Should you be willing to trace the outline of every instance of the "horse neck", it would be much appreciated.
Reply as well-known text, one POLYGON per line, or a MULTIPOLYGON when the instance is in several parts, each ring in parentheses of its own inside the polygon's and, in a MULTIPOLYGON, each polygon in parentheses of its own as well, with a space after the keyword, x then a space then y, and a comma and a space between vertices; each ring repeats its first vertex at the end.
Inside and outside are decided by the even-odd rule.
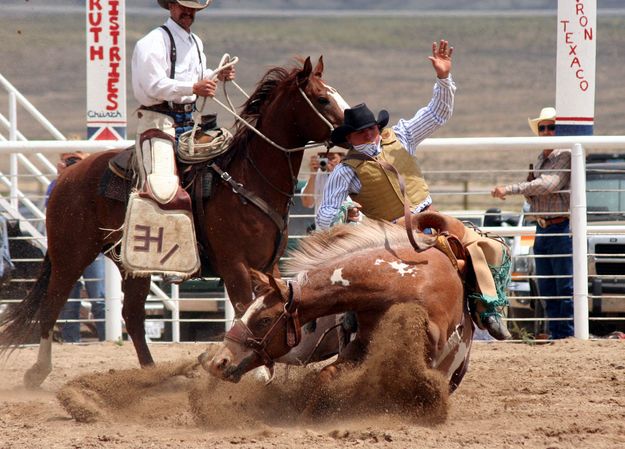
POLYGON ((267 142, 259 136, 254 136, 249 151, 251 161, 266 178, 277 185, 282 190, 292 192, 295 179, 291 178, 291 174, 296 179, 302 162, 303 148, 310 139, 302 134, 294 123, 294 116, 298 114, 290 105, 293 99, 288 95, 283 95, 270 104, 264 112, 258 128, 261 133, 284 149, 302 148, 301 151, 286 152, 267 142))

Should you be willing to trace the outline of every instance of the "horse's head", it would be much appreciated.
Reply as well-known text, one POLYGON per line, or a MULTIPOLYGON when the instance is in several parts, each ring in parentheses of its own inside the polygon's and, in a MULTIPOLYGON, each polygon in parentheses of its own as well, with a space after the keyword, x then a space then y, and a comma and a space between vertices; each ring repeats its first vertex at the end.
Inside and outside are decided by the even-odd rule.
POLYGON ((302 100, 293 103, 296 110, 293 116, 299 118, 295 121, 300 134, 307 137, 312 141, 321 142, 328 141, 332 130, 343 123, 344 110, 350 107, 336 89, 325 82, 322 77, 324 68, 323 57, 321 56, 313 69, 310 57, 304 60, 302 67, 297 73, 295 79, 298 89, 303 93, 302 100))
POLYGON ((234 382, 238 382, 244 374, 261 365, 272 366, 274 360, 287 353, 300 342, 300 326, 297 309, 299 300, 298 293, 294 294, 292 284, 288 284, 281 280, 263 274, 255 270, 250 270, 256 298, 249 306, 241 318, 234 323, 217 352, 210 361, 200 359, 204 368, 216 377, 234 382))

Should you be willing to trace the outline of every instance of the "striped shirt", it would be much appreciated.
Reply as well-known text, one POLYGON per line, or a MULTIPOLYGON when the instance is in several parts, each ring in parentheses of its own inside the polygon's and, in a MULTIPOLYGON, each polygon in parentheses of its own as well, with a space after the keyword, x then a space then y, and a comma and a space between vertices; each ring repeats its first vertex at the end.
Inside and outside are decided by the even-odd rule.
MULTIPOLYGON (((437 79, 433 89, 433 97, 427 106, 418 110, 413 118, 408 120, 402 119, 392 128, 400 142, 411 155, 415 155, 418 144, 447 122, 452 114, 456 87, 451 75, 445 79, 437 79)), ((342 204, 350 193, 358 194, 362 187, 361 183, 355 171, 350 166, 340 163, 332 172, 327 182, 324 190, 322 202, 316 215, 316 229, 326 229, 331 225, 339 211, 342 204)), ((419 212, 432 203, 429 195, 424 202, 415 207, 415 211, 419 212)), ((381 151, 378 149, 368 156, 376 156, 381 151)))
POLYGON ((547 157, 541 151, 533 173, 535 179, 505 186, 505 194, 523 194, 530 205, 530 210, 544 218, 556 216, 568 215, 570 207, 570 186, 571 152, 567 149, 554 149, 547 157))

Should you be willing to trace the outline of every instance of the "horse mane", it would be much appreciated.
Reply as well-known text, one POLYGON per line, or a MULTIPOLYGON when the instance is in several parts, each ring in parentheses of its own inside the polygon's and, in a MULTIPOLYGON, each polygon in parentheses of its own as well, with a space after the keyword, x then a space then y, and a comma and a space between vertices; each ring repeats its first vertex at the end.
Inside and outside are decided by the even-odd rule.
POLYGON ((335 226, 325 231, 316 232, 302 240, 297 248, 291 251, 284 267, 284 274, 289 275, 305 275, 309 270, 323 266, 330 262, 343 256, 365 250, 384 247, 402 247, 410 244, 404 226, 376 220, 367 220, 358 225, 343 225, 335 226))
MULTIPOLYGON (((258 125, 258 121, 262 114, 264 107, 274 99, 278 90, 278 87, 294 79, 301 66, 297 66, 290 69, 291 70, 279 66, 269 69, 258 83, 255 90, 248 100, 244 103, 242 112, 239 114, 246 122, 255 127, 258 125)), ((250 128, 238 122, 236 123, 233 141, 230 148, 237 151, 241 148, 245 148, 250 138, 256 135, 250 128)))

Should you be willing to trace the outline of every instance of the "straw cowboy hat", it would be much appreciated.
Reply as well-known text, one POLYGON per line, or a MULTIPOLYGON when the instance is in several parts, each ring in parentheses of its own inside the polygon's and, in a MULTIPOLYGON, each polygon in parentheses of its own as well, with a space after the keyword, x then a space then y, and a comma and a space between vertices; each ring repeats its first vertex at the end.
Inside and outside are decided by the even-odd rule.
POLYGON ((546 107, 541 110, 539 117, 532 119, 528 118, 528 122, 531 129, 534 134, 538 136, 538 126, 540 122, 548 120, 555 121, 556 117, 556 112, 555 108, 551 107, 546 107))
POLYGON ((362 103, 344 111, 344 123, 332 131, 331 140, 335 145, 343 147, 348 145, 346 141, 346 136, 353 132, 358 131, 377 125, 379 129, 385 128, 389 121, 389 113, 385 110, 380 111, 376 120, 372 111, 367 107, 365 103, 362 103))
POLYGON ((163 8, 169 10, 169 4, 174 2, 186 7, 196 9, 203 9, 209 6, 212 0, 158 0, 158 4, 163 8))

